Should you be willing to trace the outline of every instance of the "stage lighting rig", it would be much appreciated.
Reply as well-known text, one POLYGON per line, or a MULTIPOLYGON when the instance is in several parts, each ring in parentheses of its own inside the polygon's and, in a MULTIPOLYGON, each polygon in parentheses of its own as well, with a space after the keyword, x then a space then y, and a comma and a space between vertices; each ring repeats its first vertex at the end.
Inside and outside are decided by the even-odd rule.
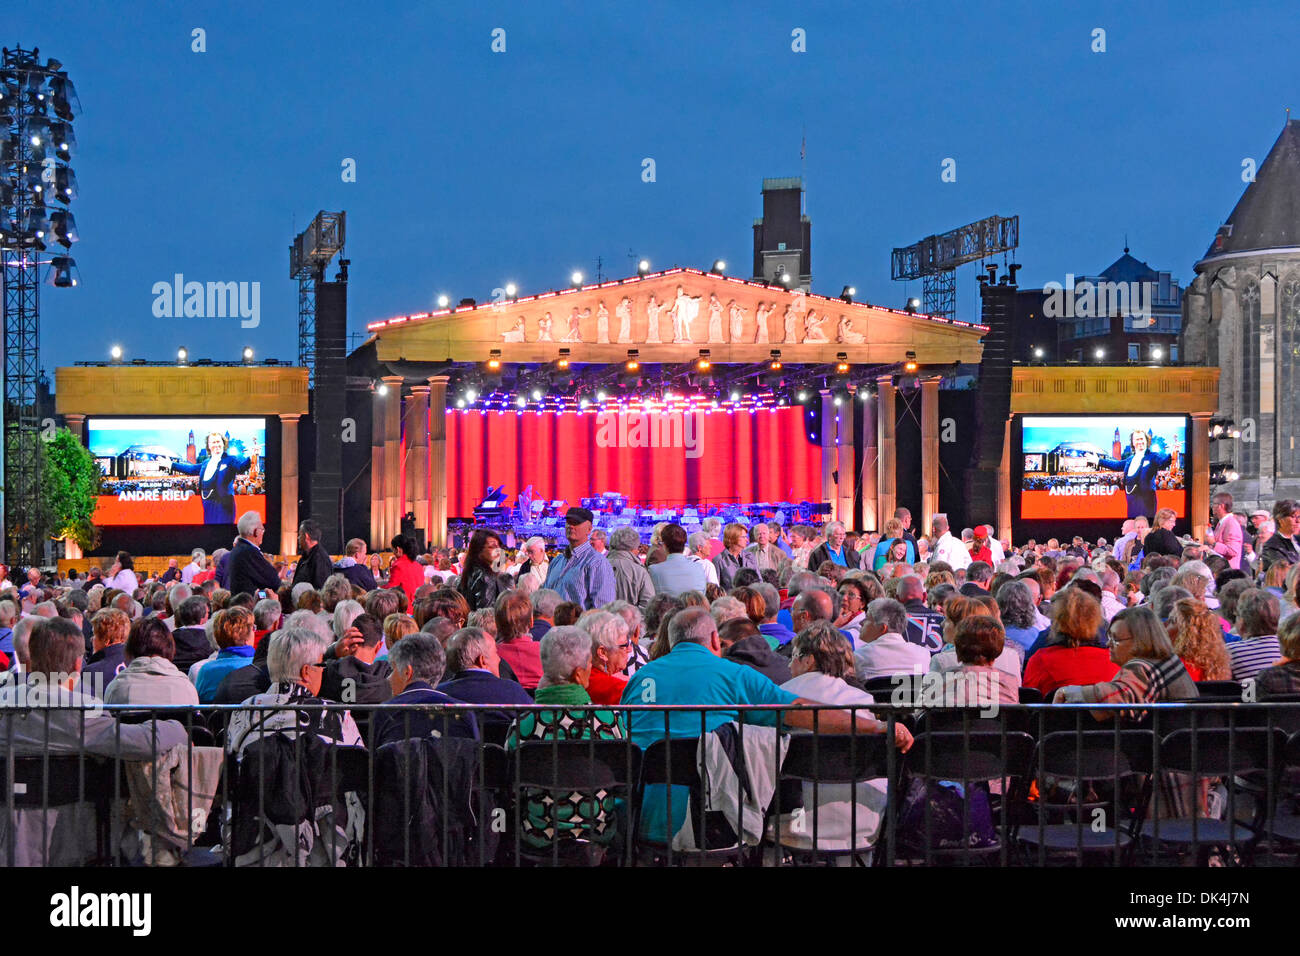
POLYGON ((847 304, 852 304, 856 293, 855 287, 849 285, 845 285, 842 290, 840 298, 847 304))
POLYGON ((918 369, 918 364, 916 360, 916 352, 909 350, 905 356, 906 360, 903 366, 904 371, 909 374, 915 373, 918 369))
POLYGON ((637 268, 637 274, 642 277, 646 276, 651 271, 651 265, 649 260, 643 258, 638 261, 637 268))
POLYGON ((903 310, 909 314, 916 314, 921 305, 921 301, 919 298, 909 297, 906 302, 903 310))
POLYGON ((848 360, 848 356, 846 352, 838 352, 836 358, 836 373, 840 375, 847 375, 851 370, 851 366, 848 360))
POLYGON ((710 270, 711 274, 722 275, 725 273, 726 263, 724 259, 718 259, 714 261, 710 270))

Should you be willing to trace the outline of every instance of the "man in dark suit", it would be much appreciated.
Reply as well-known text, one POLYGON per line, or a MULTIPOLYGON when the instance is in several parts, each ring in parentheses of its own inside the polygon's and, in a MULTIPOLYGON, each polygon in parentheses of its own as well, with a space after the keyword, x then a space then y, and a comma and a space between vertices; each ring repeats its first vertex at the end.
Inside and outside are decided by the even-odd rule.
MULTIPOLYGON (((434 689, 445 671, 446 658, 441 643, 431 634, 417 633, 405 636, 390 649, 389 660, 392 670, 389 680, 393 695, 388 703, 396 705, 458 704, 463 702, 434 689)), ((477 723, 472 713, 439 712, 419 707, 405 713, 392 709, 376 711, 372 723, 375 746, 407 739, 448 736, 478 739, 477 723)))
POLYGON ((323 587, 325 580, 334 572, 330 557, 320 542, 322 532, 320 526, 314 519, 308 518, 300 524, 298 536, 301 554, 293 578, 293 584, 308 582, 318 590, 323 587))
POLYGON ((265 532, 264 524, 256 511, 249 511, 240 516, 238 524, 239 536, 229 556, 229 589, 232 594, 247 593, 255 595, 259 589, 265 589, 274 594, 281 583, 274 567, 266 558, 261 549, 261 545, 265 532))
POLYGON ((1119 459, 1106 457, 1099 458, 1098 466, 1103 469, 1122 472, 1125 492, 1127 496, 1127 517, 1154 516, 1158 508, 1156 498, 1156 480, 1159 472, 1172 465, 1177 466, 1180 450, 1179 440, 1174 438, 1172 454, 1157 453, 1151 448, 1148 433, 1136 428, 1130 435, 1130 455, 1119 459))
MULTIPOLYGON (((501 662, 493 636, 479 628, 467 627, 457 631, 448 642, 446 652, 450 677, 436 687, 439 691, 459 701, 475 704, 530 705, 534 701, 517 681, 505 679, 499 675, 501 662)), ((513 721, 515 714, 507 710, 477 712, 487 735, 491 727, 501 731, 499 742, 504 741, 504 733, 513 721)))

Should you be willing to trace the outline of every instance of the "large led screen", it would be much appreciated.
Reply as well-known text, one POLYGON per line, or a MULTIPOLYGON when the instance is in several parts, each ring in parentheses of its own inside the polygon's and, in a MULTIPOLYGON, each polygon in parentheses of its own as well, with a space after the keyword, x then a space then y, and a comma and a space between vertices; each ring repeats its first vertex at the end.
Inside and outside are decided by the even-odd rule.
POLYGON ((1020 512, 1021 519, 1122 519, 1143 515, 1151 518, 1159 508, 1172 508, 1180 519, 1186 512, 1185 460, 1187 425, 1186 416, 1051 415, 1023 417, 1022 440, 1018 455, 1022 474, 1020 512))
POLYGON ((179 525, 234 525, 239 514, 251 509, 266 517, 267 473, 265 419, 259 418, 206 417, 202 418, 90 418, 87 424, 88 448, 101 467, 103 482, 93 521, 100 526, 179 525))

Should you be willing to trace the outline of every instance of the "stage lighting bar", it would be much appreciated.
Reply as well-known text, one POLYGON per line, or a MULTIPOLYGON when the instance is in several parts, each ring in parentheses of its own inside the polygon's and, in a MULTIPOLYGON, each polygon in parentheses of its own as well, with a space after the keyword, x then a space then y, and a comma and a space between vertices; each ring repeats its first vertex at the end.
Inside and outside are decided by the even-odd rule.
POLYGON ((846 352, 838 352, 836 358, 836 373, 842 375, 848 374, 851 370, 851 366, 848 360, 848 356, 846 352))
POLYGON ((916 352, 908 350, 905 356, 906 360, 904 364, 904 371, 910 374, 915 373, 919 367, 916 358, 916 352))

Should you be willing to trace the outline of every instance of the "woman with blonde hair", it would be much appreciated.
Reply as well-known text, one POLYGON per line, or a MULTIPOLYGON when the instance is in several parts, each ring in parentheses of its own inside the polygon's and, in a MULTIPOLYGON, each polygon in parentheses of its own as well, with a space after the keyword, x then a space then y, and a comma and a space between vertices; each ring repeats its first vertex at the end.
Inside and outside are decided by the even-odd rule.
POLYGON ((1231 662, 1218 616, 1198 600, 1184 598, 1175 603, 1167 622, 1167 629, 1175 651, 1194 681, 1231 679, 1231 662))
POLYGON ((1071 586, 1059 591, 1052 601, 1052 624, 1047 644, 1030 657, 1025 667, 1024 684, 1040 691, 1046 701, 1060 688, 1069 685, 1092 684, 1107 680, 1114 675, 1116 667, 1105 644, 1097 640, 1104 618, 1100 602, 1081 587, 1071 586))

